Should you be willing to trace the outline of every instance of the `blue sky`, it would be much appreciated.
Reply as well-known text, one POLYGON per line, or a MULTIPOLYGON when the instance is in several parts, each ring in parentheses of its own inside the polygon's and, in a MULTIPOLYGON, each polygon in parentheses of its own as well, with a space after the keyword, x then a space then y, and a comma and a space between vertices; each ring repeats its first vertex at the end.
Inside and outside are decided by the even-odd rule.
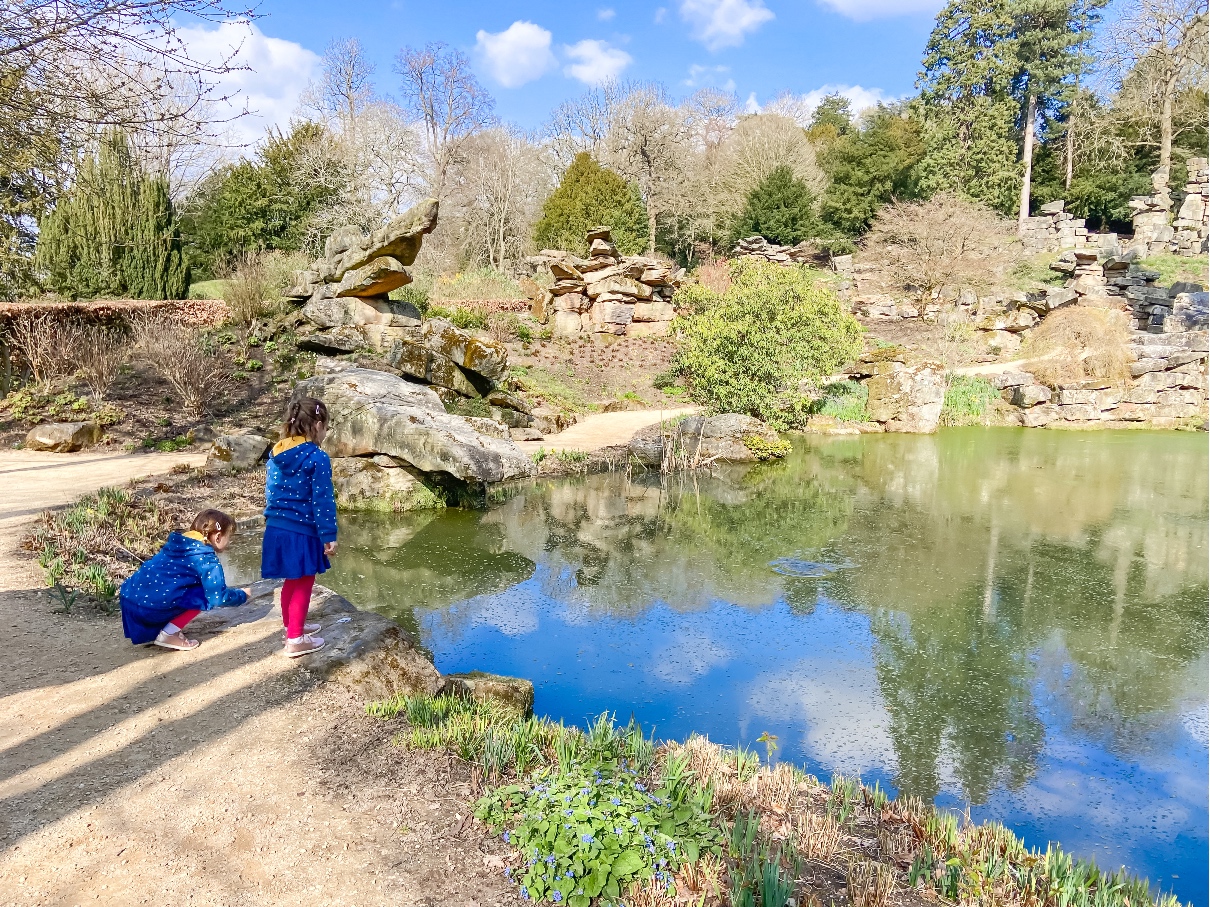
POLYGON ((260 132, 265 124, 285 122, 330 40, 342 37, 358 37, 378 66, 378 89, 390 93, 396 86, 391 64, 400 47, 438 40, 460 48, 472 58, 481 81, 493 93, 501 117, 526 129, 540 128, 554 106, 607 75, 662 81, 678 96, 706 84, 732 88, 741 99, 763 104, 784 91, 815 98, 827 87, 840 87, 862 105, 878 98, 895 98, 911 92, 922 50, 942 0, 660 0, 663 4, 616 0, 587 3, 546 0, 504 4, 470 0, 442 4, 417 0, 351 0, 342 4, 312 0, 263 0, 251 33, 232 25, 219 32, 188 28, 186 38, 206 54, 242 40, 243 58, 252 71, 234 75, 227 88, 246 98, 259 115, 240 127, 244 132, 260 132))

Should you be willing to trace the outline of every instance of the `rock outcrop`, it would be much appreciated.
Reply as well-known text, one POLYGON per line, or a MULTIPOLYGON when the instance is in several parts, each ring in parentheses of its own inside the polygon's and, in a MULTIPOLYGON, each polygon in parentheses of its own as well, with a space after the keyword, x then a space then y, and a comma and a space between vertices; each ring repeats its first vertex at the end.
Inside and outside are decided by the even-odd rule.
POLYGON ((23 445, 25 449, 52 452, 75 452, 98 442, 103 434, 100 426, 92 422, 76 422, 72 423, 44 423, 34 427, 27 434, 23 445))
POLYGON ((631 456, 646 467, 694 468, 715 462, 730 463, 751 463, 785 455, 789 446, 779 438, 777 432, 759 420, 744 414, 722 414, 714 416, 690 416, 669 427, 656 426, 636 436, 628 445, 631 456))
POLYGON ((657 259, 641 256, 621 256, 615 248, 609 227, 596 227, 586 234, 591 253, 587 259, 557 250, 545 250, 526 260, 531 266, 548 268, 553 281, 551 288, 540 292, 533 301, 533 316, 541 322, 551 324, 554 336, 571 336, 586 333, 638 336, 653 336, 667 333, 675 313, 672 300, 685 275, 685 270, 657 259))
POLYGON ((220 436, 214 441, 208 453, 204 471, 214 473, 235 473, 252 469, 264 459, 272 443, 268 438, 251 433, 220 436))
POLYGON ((944 366, 940 362, 917 358, 898 346, 864 354, 849 371, 853 377, 864 381, 868 390, 867 410, 871 421, 881 424, 888 432, 931 433, 937 429, 945 396, 944 366))
POLYGON ((509 427, 529 427, 532 421, 527 408, 519 399, 499 388, 508 371, 507 348, 493 339, 460 329, 445 319, 426 319, 414 304, 389 298, 390 292, 412 282, 408 267, 414 263, 425 236, 435 228, 439 204, 430 198, 370 235, 353 226, 340 227, 327 239, 324 256, 296 276, 296 284, 283 294, 300 305, 298 346, 326 356, 368 352, 388 368, 433 388, 446 406, 456 408, 463 399, 489 398, 491 417, 509 427))
POLYGON ((804 241, 794 246, 787 246, 772 244, 762 236, 752 236, 739 241, 732 251, 732 257, 751 257, 782 265, 805 264, 812 262, 815 254, 810 245, 804 241))
POLYGON ((480 433, 467 419, 447 412, 436 392, 430 388, 379 370, 336 366, 337 370, 317 375, 296 385, 294 397, 312 396, 327 404, 332 422, 322 447, 334 458, 387 456, 438 481, 445 476, 474 488, 535 474, 535 465, 512 442, 480 433))

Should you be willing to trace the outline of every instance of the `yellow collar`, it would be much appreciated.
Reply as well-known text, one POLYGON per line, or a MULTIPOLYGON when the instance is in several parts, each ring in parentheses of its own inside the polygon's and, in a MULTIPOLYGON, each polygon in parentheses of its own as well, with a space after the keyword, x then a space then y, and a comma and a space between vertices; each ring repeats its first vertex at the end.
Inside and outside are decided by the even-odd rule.
POLYGON ((305 436, 295 435, 281 440, 275 444, 272 451, 272 455, 274 456, 307 442, 308 440, 305 436))
POLYGON ((202 542, 206 542, 205 536, 200 532, 193 530, 182 532, 183 537, 202 542))

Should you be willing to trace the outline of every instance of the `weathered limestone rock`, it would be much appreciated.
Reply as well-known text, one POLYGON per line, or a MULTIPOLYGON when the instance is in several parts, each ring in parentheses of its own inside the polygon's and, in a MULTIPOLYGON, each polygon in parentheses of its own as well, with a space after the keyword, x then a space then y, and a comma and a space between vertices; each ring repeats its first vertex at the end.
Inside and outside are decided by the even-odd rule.
POLYGON ((204 471, 219 473, 234 473, 248 470, 259 464, 265 457, 272 443, 269 439, 251 433, 220 436, 213 444, 208 454, 204 471))
POLYGON ((395 462, 389 457, 380 455, 372 458, 360 457, 337 457, 332 460, 333 481, 338 509, 354 511, 380 511, 395 512, 444 507, 445 502, 442 496, 427 486, 408 469, 395 462))
POLYGON ((427 473, 444 473, 460 481, 479 484, 495 483, 536 473, 534 463, 509 441, 481 435, 462 417, 447 413, 440 399, 431 389, 383 372, 351 367, 334 373, 318 375, 300 383, 295 389, 294 397, 311 396, 326 402, 333 419, 323 446, 333 457, 353 457, 384 453, 427 473))
POLYGON ((424 322, 422 334, 424 345, 432 351, 450 360, 461 367, 495 382, 504 376, 508 367, 506 347, 493 340, 476 337, 456 327, 445 319, 430 319, 424 322))
POLYGON ((365 267, 376 258, 387 257, 396 259, 405 267, 413 264, 420 250, 424 236, 432 232, 436 225, 438 214, 438 202, 434 199, 427 199, 378 230, 354 243, 337 257, 334 263, 334 278, 340 281, 348 271, 365 267))
POLYGON ((777 432, 759 420, 743 414, 722 414, 711 417, 691 416, 682 420, 666 436, 657 430, 642 433, 631 441, 629 447, 630 453, 645 466, 658 467, 663 461, 666 449, 671 449, 674 462, 705 463, 713 462, 752 463, 762 458, 745 441, 757 440, 769 444, 776 444, 780 439, 777 432))
MULTIPOLYGON (((883 359, 870 363, 873 373, 866 383, 869 393, 867 407, 871 420, 882 423, 888 432, 931 433, 937 429, 945 394, 944 368, 940 362, 925 361, 909 364, 901 359, 883 359)), ((862 362, 869 362, 864 356, 862 362)))
POLYGON ((375 259, 365 266, 346 272, 335 288, 335 296, 340 297, 368 297, 384 295, 411 282, 411 276, 401 263, 390 257, 383 256, 375 259))
POLYGON ((534 690, 532 682, 523 679, 491 674, 476 671, 467 673, 448 674, 443 676, 443 693, 450 695, 461 695, 474 700, 496 702, 517 711, 524 716, 532 714, 534 699, 534 690))
POLYGON ((1014 405, 1020 407, 1029 407, 1050 402, 1052 394, 1048 387, 1037 384, 1014 386, 1009 392, 1010 402, 1014 405))
POLYGON ((298 348, 306 351, 318 353, 322 355, 336 355, 354 352, 366 346, 366 337, 355 328, 348 325, 318 332, 305 336, 298 341, 298 348))
POLYGON ((64 453, 78 451, 99 441, 102 434, 100 426, 92 422, 75 422, 71 423, 44 423, 35 427, 27 433, 24 443, 24 449, 64 453))

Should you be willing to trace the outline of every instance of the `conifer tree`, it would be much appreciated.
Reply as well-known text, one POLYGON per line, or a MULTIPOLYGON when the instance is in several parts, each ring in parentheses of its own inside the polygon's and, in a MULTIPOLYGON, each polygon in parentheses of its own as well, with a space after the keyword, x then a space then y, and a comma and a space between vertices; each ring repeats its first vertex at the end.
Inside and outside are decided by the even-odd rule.
POLYGON ((647 218, 643 204, 636 190, 617 174, 601 166, 585 151, 575 157, 556 189, 543 205, 542 215, 535 227, 535 242, 541 248, 561 249, 586 254, 585 235, 591 227, 603 225, 611 227, 614 242, 620 252, 628 255, 641 253, 647 244, 647 218))
POLYGON ((72 188, 40 222, 35 262, 46 288, 74 299, 109 296, 154 299, 183 298, 188 285, 188 275, 166 180, 147 174, 136 159, 124 134, 115 130, 104 134, 94 155, 81 160, 72 188))
POLYGON ((737 240, 758 234, 774 244, 794 245, 812 237, 818 232, 813 209, 815 199, 804 181, 795 177, 790 167, 784 164, 776 167, 749 193, 745 206, 733 225, 733 239, 737 240))

